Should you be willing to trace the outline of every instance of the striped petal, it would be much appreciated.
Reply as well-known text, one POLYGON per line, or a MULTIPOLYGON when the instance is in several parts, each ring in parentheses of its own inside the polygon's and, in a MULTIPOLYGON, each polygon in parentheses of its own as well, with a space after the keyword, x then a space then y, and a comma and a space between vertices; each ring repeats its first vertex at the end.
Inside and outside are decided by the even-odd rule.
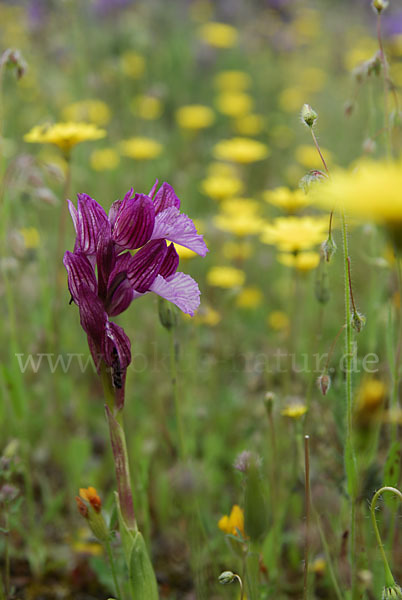
POLYGON ((125 249, 135 249, 139 248, 148 242, 151 237, 155 221, 155 211, 153 201, 149 197, 144 194, 135 194, 134 198, 130 198, 128 194, 120 205, 113 226, 113 239, 116 244, 125 249))
POLYGON ((200 303, 200 291, 196 283, 189 275, 179 272, 166 279, 159 274, 149 289, 151 291, 173 303, 181 310, 185 313, 193 316, 200 303))
POLYGON ((107 216, 104 210, 96 201, 86 194, 77 194, 77 207, 75 215, 70 202, 70 212, 77 232, 76 247, 83 253, 92 255, 96 253, 97 243, 99 233, 108 220, 107 216))
POLYGON ((165 240, 156 240, 147 244, 136 253, 132 259, 127 272, 127 276, 134 291, 141 293, 146 292, 157 276, 164 261, 167 251, 167 245, 165 240))
MULTIPOLYGON (((172 206, 176 207, 178 210, 180 207, 180 199, 177 197, 173 188, 170 184, 164 182, 157 193, 154 199, 155 214, 157 214, 168 208, 172 206)), ((157 182, 152 189, 150 195, 154 192, 157 182)))
POLYGON ((202 235, 198 234, 195 226, 192 220, 186 215, 181 213, 174 205, 156 214, 154 230, 151 237, 152 241, 159 238, 163 238, 186 247, 204 257, 208 251, 202 235))
POLYGON ((94 294, 97 289, 96 275, 92 266, 85 254, 81 253, 73 253, 69 251, 66 251, 63 259, 63 263, 68 273, 68 285, 70 293, 75 303, 79 305, 80 303, 80 295, 79 288, 84 283, 94 294))

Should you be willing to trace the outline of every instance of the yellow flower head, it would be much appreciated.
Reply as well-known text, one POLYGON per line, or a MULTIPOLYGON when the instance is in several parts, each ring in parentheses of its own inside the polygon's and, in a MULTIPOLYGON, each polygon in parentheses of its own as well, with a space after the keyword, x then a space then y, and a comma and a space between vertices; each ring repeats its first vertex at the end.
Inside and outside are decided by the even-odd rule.
POLYGON ((123 73, 127 76, 133 79, 137 79, 141 78, 144 73, 145 69, 145 62, 144 57, 137 53, 133 51, 127 51, 122 55, 120 60, 123 73))
POLYGON ((203 41, 209 45, 218 48, 228 48, 232 47, 237 43, 238 33, 234 27, 228 24, 215 22, 208 22, 199 29, 199 35, 202 41, 203 41))
POLYGON ((243 288, 239 295, 237 296, 236 301, 237 306, 241 308, 248 309, 254 309, 258 307, 262 304, 263 300, 263 295, 260 288, 253 286, 243 288))
POLYGON ((228 116, 237 118, 245 115, 251 111, 253 107, 253 99, 249 95, 242 92, 231 92, 225 92, 219 95, 216 100, 216 105, 219 112, 228 116))
POLYGON ((250 138, 236 137, 229 139, 220 141, 215 145, 213 150, 214 156, 218 159, 231 161, 244 164, 256 162, 264 159, 269 156, 269 148, 264 144, 256 140, 250 138))
POLYGON ((288 330, 290 323, 288 316, 282 311, 272 311, 267 318, 267 323, 270 328, 276 331, 284 331, 288 330))
POLYGON ((50 143, 56 145, 65 152, 69 152, 73 146, 82 142, 96 140, 105 137, 106 131, 98 128, 93 124, 81 122, 62 122, 52 125, 44 125, 36 126, 24 136, 24 140, 30 143, 50 143))
POLYGON ((259 204, 255 201, 251 199, 247 198, 241 198, 234 197, 225 200, 221 203, 220 207, 223 212, 230 215, 245 214, 255 214, 259 208, 259 204))
POLYGON ((292 190, 286 187, 278 187, 272 190, 266 190, 263 195, 265 201, 278 207, 283 209, 289 213, 294 213, 311 203, 311 201, 308 196, 301 190, 292 190))
POLYGON ((223 91, 243 91, 248 88, 251 84, 251 78, 249 74, 243 71, 237 70, 225 70, 220 72, 215 76, 214 81, 215 86, 219 89, 223 91))
POLYGON ((277 255, 277 261, 286 266, 294 268, 302 272, 306 272, 316 268, 318 266, 320 259, 319 253, 315 252, 298 252, 297 254, 285 253, 281 253, 277 255))
POLYGON ((213 222, 216 227, 224 231, 230 232, 240 237, 256 234, 260 233, 265 222, 257 215, 252 212, 244 212, 240 212, 236 214, 232 213, 221 214, 214 217, 213 222))
POLYGON ((261 237, 263 243, 275 245, 282 251, 287 252, 298 252, 315 246, 323 241, 327 232, 328 222, 328 218, 306 217, 281 217, 274 220, 272 225, 265 225, 261 237))
POLYGON ((244 261, 252 255, 253 251, 252 245, 249 242, 241 240, 243 241, 229 241, 224 243, 222 250, 224 257, 230 260, 240 261, 244 261))
POLYGON ((326 181, 312 189, 311 196, 313 202, 323 207, 344 209, 349 214, 357 216, 364 220, 371 220, 388 225, 392 229, 398 230, 402 242, 402 162, 380 162, 368 161, 360 164, 353 170, 340 170, 334 173, 330 180, 326 181))
POLYGON ((113 148, 105 148, 103 149, 96 150, 91 153, 90 160, 91 166, 94 170, 98 171, 113 170, 117 168, 120 162, 120 158, 118 152, 113 148))
POLYGON ((145 120, 154 120, 158 119, 161 115, 163 111, 162 103, 160 99, 154 96, 148 95, 138 95, 130 104, 130 108, 133 114, 145 120))
POLYGON ((383 408, 387 394, 387 387, 382 380, 371 378, 366 378, 362 383, 358 391, 357 398, 356 410, 355 414, 356 420, 359 425, 368 425, 372 422, 377 420, 383 408))
POLYGON ((206 128, 213 124, 215 117, 213 110, 207 106, 196 104, 190 105, 183 106, 176 111, 176 119, 179 126, 183 129, 199 130, 200 129, 206 128))
POLYGON ((186 318, 190 318, 195 324, 206 325, 210 327, 214 327, 221 321, 222 317, 220 313, 216 310, 209 306, 203 305, 195 314, 193 318, 186 316, 186 318))
POLYGON ((242 192, 244 187, 243 182, 235 176, 213 175, 202 181, 201 186, 201 191, 206 195, 214 199, 219 200, 233 196, 242 192))
POLYGON ((106 125, 110 120, 110 110, 107 104, 101 100, 90 99, 72 103, 64 108, 62 114, 66 121, 82 122, 89 122, 98 125, 106 125))
POLYGON ((236 119, 235 124, 235 128, 237 132, 241 135, 246 136, 252 136, 260 134, 263 130, 265 125, 265 119, 263 116, 256 114, 247 114, 236 119))
MULTIPOLYGON (((316 149, 313 145, 301 145, 296 148, 295 153, 295 157, 298 163, 307 169, 311 169, 315 168, 319 169, 322 168, 322 162, 320 157, 316 149)), ((331 152, 325 148, 321 148, 322 153, 327 162, 333 161, 333 157, 331 152)))
POLYGON ((297 401, 287 406, 281 411, 281 415, 284 416, 295 419, 301 418, 307 411, 307 406, 301 402, 297 401))
POLYGON ((208 284, 215 287, 228 288, 238 287, 242 286, 245 280, 245 273, 241 270, 233 267, 227 266, 215 266, 210 269, 207 274, 207 280, 208 284))
POLYGON ((237 536, 240 533, 243 538, 245 538, 244 523, 244 512, 238 505, 234 505, 229 516, 225 515, 219 520, 218 525, 219 529, 225 533, 237 536))
POLYGON ((162 151, 162 146, 160 143, 153 139, 145 137, 134 137, 127 140, 122 141, 120 145, 121 153, 125 156, 138 160, 150 160, 160 155, 162 151))
POLYGON ((80 488, 79 492, 80 498, 81 498, 89 503, 98 514, 101 509, 102 503, 101 505, 101 500, 97 493, 96 489, 91 486, 87 488, 80 488))
POLYGON ((40 243, 40 235, 37 229, 33 227, 23 228, 19 230, 19 232, 23 238, 24 244, 26 249, 34 249, 38 247, 40 243))

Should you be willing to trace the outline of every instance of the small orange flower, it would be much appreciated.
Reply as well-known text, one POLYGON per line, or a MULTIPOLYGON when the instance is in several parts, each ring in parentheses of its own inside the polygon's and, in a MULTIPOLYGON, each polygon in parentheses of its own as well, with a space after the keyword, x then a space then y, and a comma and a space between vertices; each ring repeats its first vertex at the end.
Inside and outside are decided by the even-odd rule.
POLYGON ((236 535, 240 532, 243 538, 245 538, 244 523, 244 511, 237 505, 233 505, 230 515, 231 516, 225 515, 219 520, 218 525, 219 529, 228 534, 236 535))
MULTIPOLYGON (((96 489, 91 486, 87 488, 80 488, 79 493, 81 498, 87 501, 98 514, 101 510, 101 500, 97 493, 96 489)), ((78 505, 78 500, 77 503, 78 505)))

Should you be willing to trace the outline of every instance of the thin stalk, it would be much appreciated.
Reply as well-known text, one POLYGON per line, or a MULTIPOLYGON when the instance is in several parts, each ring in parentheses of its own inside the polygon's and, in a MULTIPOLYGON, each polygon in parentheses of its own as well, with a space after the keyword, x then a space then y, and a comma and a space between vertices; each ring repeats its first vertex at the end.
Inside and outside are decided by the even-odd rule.
POLYGON ((395 585, 395 581, 392 574, 385 552, 382 542, 377 523, 375 516, 376 504, 379 497, 382 494, 386 491, 388 491, 398 496, 402 501, 402 493, 397 489, 393 487, 388 486, 384 486, 377 491, 374 495, 371 502, 370 509, 372 522, 376 537, 377 541, 383 561, 385 574, 385 583, 386 587, 391 587, 395 585))
POLYGON ((344 600, 335 572, 328 544, 322 527, 320 518, 317 512, 314 510, 321 541, 322 543, 328 568, 330 578, 336 594, 338 600, 344 600))
POLYGON ((327 175, 329 175, 329 170, 323 155, 319 146, 318 141, 314 132, 313 127, 310 127, 310 129, 314 144, 320 157, 327 175))
POLYGON ((5 535, 4 544, 4 581, 5 595, 7 600, 10 598, 10 565, 9 542, 9 528, 8 513, 7 508, 4 512, 5 535))
POLYGON ((104 545, 107 553, 111 571, 115 589, 117 600, 122 600, 123 597, 121 593, 118 581, 113 555, 110 544, 109 540, 107 540, 104 545))
POLYGON ((170 370, 175 411, 178 440, 179 457, 184 460, 186 452, 185 454, 184 434, 182 416, 181 405, 178 390, 177 363, 177 357, 175 337, 173 326, 169 331, 170 349, 170 370))
POLYGON ((309 445, 309 435, 304 435, 304 448, 305 470, 305 533, 304 556, 304 573, 303 596, 304 600, 307 600, 308 596, 308 580, 309 558, 310 528, 310 468, 309 445))
MULTIPOLYGON (((392 411, 396 411, 398 404, 398 395, 400 380, 402 341, 402 268, 401 264, 402 260, 396 252, 396 269, 398 285, 399 299, 399 321, 394 364, 392 371, 392 386, 390 404, 392 411)), ((397 438, 397 431, 398 425, 395 419, 391 426, 391 443, 396 442, 397 438)))
POLYGON ((244 596, 244 588, 243 583, 241 578, 236 574, 235 577, 239 583, 241 593, 240 598, 240 600, 243 600, 244 596))
POLYGON ((387 152, 390 158, 392 152, 392 148, 391 129, 389 119, 388 93, 389 91, 389 74, 388 63, 385 54, 383 46, 381 24, 381 13, 377 13, 377 38, 379 47, 380 59, 382 64, 383 70, 384 99, 384 121, 385 125, 384 127, 387 133, 387 152))

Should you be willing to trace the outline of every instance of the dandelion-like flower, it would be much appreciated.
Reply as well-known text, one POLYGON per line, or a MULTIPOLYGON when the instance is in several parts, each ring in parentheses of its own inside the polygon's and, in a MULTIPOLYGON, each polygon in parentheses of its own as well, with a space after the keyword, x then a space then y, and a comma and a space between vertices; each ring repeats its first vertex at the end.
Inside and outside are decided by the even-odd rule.
POLYGON ((82 122, 61 122, 50 125, 49 124, 34 126, 24 137, 25 141, 31 143, 50 143, 59 147, 62 151, 66 153, 70 152, 71 148, 81 142, 97 140, 106 136, 106 131, 99 128, 94 124, 82 122))

